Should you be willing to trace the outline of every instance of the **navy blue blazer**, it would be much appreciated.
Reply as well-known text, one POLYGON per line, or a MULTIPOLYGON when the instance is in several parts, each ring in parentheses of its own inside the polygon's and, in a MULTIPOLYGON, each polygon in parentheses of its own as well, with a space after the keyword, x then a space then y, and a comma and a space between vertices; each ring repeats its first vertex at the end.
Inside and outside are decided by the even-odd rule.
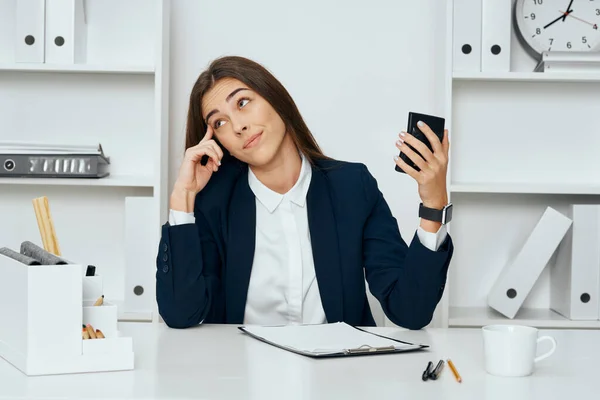
MULTIPOLYGON (((411 329, 420 329, 428 324, 443 293, 454 246, 449 235, 436 252, 423 246, 415 233, 409 247, 402 238, 397 224, 374 179, 364 164, 318 159, 312 167, 312 177, 307 196, 307 212, 316 277, 327 322, 343 321, 353 326, 374 326, 375 322, 367 300, 365 278, 371 292, 380 303, 387 317, 397 325, 411 329)), ((242 324, 255 247, 256 202, 247 180, 247 165, 234 159, 223 164, 196 198, 194 212, 197 223, 172 226, 164 224, 157 256, 156 293, 159 312, 167 325, 174 328, 186 328, 202 322, 242 324)))

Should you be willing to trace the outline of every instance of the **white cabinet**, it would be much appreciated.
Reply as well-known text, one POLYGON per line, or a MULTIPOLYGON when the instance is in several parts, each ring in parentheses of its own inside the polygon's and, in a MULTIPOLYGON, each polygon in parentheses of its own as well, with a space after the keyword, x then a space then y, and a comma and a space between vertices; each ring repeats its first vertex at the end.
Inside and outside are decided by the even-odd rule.
POLYGON ((16 0, 0 0, 0 140, 19 140, 64 143, 101 143, 106 155, 110 157, 110 176, 102 179, 50 179, 0 178, 0 244, 18 251, 21 241, 29 240, 42 245, 31 200, 36 197, 47 196, 63 257, 78 263, 95 265, 97 272, 104 276, 104 293, 107 301, 118 304, 120 319, 157 321, 154 281, 155 266, 153 261, 162 225, 167 218, 169 58, 169 0, 85 0, 87 38, 85 63, 58 64, 42 63, 16 63, 14 47, 16 0), (131 226, 128 214, 140 202, 126 200, 132 197, 145 197, 145 219, 136 218, 136 227, 131 226), (131 257, 132 248, 136 255, 145 249, 151 257, 131 257))
POLYGON ((556 257, 552 258, 514 319, 508 319, 487 306, 487 296, 505 264, 517 253, 547 206, 566 214, 571 204, 600 204, 600 165, 597 154, 600 147, 600 96, 600 73, 533 73, 536 61, 521 48, 513 29, 511 47, 511 72, 452 72, 452 0, 446 2, 446 114, 450 137, 450 162, 448 178, 450 197, 454 205, 454 218, 448 227, 457 248, 450 266, 446 291, 437 311, 437 324, 441 326, 480 326, 493 323, 525 324, 541 327, 600 328, 600 321, 571 321, 550 310, 550 292, 549 267, 556 262, 556 257))

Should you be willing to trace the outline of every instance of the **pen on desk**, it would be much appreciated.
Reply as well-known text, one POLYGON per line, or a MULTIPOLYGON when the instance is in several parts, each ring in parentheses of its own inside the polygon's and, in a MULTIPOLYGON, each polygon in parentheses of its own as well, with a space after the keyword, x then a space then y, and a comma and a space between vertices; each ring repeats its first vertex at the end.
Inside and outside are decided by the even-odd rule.
POLYGON ((452 371, 453 374, 458 382, 461 383, 462 381, 462 379, 456 368, 453 363, 449 358, 447 361, 448 365, 452 371))
POLYGON ((423 381, 427 381, 429 378, 431 373, 431 369, 433 365, 433 364, 430 360, 425 370, 422 375, 422 379, 423 381))
POLYGON ((429 378, 433 380, 437 380, 439 377, 442 371, 444 364, 444 360, 440 360, 433 371, 431 373, 429 377, 429 378))

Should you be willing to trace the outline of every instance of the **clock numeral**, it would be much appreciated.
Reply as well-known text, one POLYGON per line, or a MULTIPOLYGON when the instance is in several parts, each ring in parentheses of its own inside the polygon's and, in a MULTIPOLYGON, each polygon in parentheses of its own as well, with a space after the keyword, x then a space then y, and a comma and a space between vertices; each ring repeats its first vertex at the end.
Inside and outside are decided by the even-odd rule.
POLYGON ((533 1, 535 5, 539 5, 543 4, 543 0, 533 0, 533 1))
POLYGON ((536 34, 541 34, 541 29, 539 28, 536 29, 536 34))
POLYGON ((566 47, 570 49, 572 47, 571 42, 567 42, 567 43, 566 47))
POLYGON ((530 15, 532 20, 535 20, 536 18, 536 17, 535 13, 531 13, 531 15, 530 15))
POLYGON ((598 9, 594 10, 596 11, 596 15, 599 16, 600 16, 600 9, 598 9))
POLYGON ((587 43, 587 39, 586 36, 583 36, 582 39, 582 43, 587 43))
POLYGON ((554 38, 553 40, 553 38, 549 38, 550 44, 551 46, 553 43, 554 38))

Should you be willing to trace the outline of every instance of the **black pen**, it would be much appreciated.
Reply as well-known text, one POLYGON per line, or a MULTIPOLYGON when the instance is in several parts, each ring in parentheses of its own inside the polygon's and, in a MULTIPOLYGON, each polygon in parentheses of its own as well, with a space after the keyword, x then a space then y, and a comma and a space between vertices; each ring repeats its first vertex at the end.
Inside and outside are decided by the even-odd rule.
POLYGON ((443 368, 444 364, 444 360, 440 360, 435 368, 431 373, 429 376, 429 378, 433 380, 437 380, 439 377, 443 368))
POLYGON ((427 381, 430 377, 431 372, 432 373, 431 369, 433 365, 433 364, 430 360, 425 370, 422 375, 422 379, 423 381, 427 381))

